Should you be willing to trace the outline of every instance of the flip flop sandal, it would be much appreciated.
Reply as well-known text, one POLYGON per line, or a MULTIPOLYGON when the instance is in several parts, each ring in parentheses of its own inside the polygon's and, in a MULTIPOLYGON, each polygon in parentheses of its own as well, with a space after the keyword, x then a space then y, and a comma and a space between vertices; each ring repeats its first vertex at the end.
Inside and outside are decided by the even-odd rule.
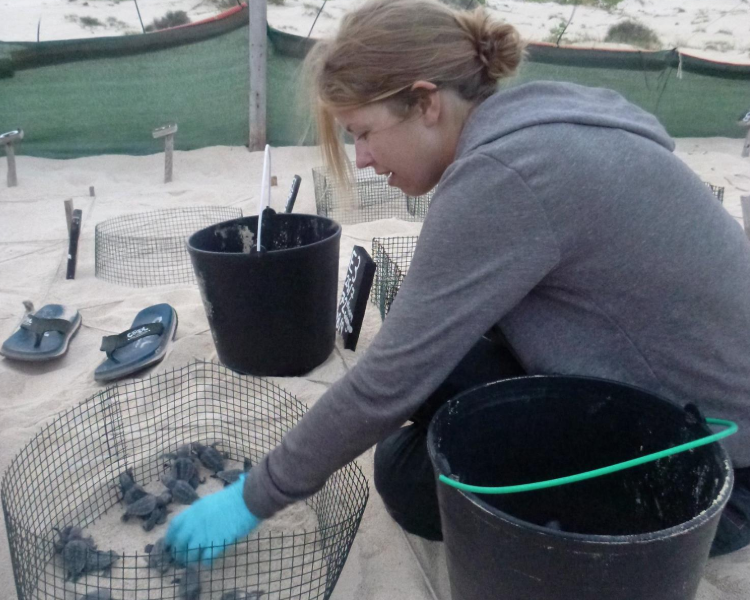
POLYGON ((178 322, 176 310, 168 304, 157 304, 142 310, 137 314, 130 329, 119 334, 103 337, 101 348, 107 355, 107 359, 95 369, 94 377, 96 381, 106 382, 132 374, 156 363, 163 359, 175 335, 178 322))
POLYGON ((70 340, 80 328, 82 321, 81 315, 77 310, 60 304, 50 304, 42 307, 34 313, 28 313, 24 318, 18 330, 5 341, 0 349, 0 354, 10 359, 35 362, 48 361, 64 355, 67 351, 70 340))

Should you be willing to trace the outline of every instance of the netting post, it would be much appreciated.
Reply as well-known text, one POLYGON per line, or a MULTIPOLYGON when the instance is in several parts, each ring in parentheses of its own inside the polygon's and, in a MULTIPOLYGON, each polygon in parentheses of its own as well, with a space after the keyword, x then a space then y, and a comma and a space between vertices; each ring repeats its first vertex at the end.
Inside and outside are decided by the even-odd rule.
POLYGON ((248 147, 250 151, 260 151, 266 146, 266 95, 267 41, 267 0, 248 0, 249 14, 249 91, 250 95, 249 108, 249 136, 248 147))
POLYGON ((750 238, 750 194, 745 196, 741 196, 741 203, 743 219, 743 224, 745 232, 748 238, 750 238))
POLYGON ((741 156, 746 157, 750 156, 750 127, 748 127, 745 139, 741 156))
POLYGON ((0 145, 5 146, 8 170, 7 177, 7 187, 13 187, 17 186, 17 178, 15 156, 14 142, 22 140, 24 136, 23 130, 17 129, 0 135, 0 145))
POLYGON ((153 130, 152 134, 155 139, 163 137, 165 138, 165 169, 164 182, 169 184, 173 179, 173 161, 174 139, 174 135, 178 130, 177 124, 169 124, 153 130))

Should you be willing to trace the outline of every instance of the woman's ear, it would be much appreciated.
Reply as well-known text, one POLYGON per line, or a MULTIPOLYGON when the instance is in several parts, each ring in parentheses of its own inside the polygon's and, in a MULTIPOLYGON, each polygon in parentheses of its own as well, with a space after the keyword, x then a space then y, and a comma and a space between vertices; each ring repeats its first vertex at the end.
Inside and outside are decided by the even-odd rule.
POLYGON ((411 90, 418 95, 418 107, 427 126, 431 126, 437 124, 440 115, 441 105, 441 101, 437 86, 433 83, 428 81, 420 80, 412 85, 411 90))

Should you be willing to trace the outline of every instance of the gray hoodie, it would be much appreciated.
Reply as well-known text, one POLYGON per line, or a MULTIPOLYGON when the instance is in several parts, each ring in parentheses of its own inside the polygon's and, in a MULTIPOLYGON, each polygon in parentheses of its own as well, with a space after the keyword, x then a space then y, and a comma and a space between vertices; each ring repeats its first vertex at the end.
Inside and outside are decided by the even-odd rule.
POLYGON ((262 518, 320 489, 331 474, 403 424, 491 325, 498 324, 529 374, 557 373, 602 377, 640 386, 682 403, 696 402, 706 415, 739 421, 741 432, 725 441, 736 466, 750 466, 750 245, 742 229, 692 171, 672 154, 673 142, 655 118, 611 91, 562 83, 536 82, 499 92, 476 108, 463 129, 454 163, 444 173, 423 227, 411 267, 381 330, 354 369, 333 385, 247 478, 244 497, 252 513, 262 518))

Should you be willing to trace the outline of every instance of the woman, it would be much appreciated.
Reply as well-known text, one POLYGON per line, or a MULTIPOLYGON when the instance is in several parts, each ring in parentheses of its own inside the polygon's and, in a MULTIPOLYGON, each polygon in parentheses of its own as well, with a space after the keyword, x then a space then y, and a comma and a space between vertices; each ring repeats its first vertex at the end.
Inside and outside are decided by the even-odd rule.
POLYGON ((438 184, 408 275, 382 328, 357 366, 325 393, 292 432, 238 485, 203 499, 173 521, 167 540, 179 548, 231 542, 285 506, 317 492, 332 473, 377 442, 375 482, 391 515, 405 529, 429 539, 441 539, 436 490, 425 447, 426 426, 434 410, 453 393, 485 381, 525 372, 532 374, 555 373, 601 377, 636 385, 684 403, 695 402, 707 415, 737 420, 741 432, 726 441, 737 472, 736 489, 714 547, 714 554, 730 551, 750 543, 750 409, 750 245, 739 225, 724 210, 701 180, 671 153, 675 145, 658 121, 614 92, 560 83, 537 82, 497 91, 498 83, 513 74, 522 59, 522 46, 515 28, 491 21, 483 12, 455 12, 429 0, 376 0, 347 15, 335 40, 318 44, 310 58, 322 146, 329 163, 340 176, 347 175, 339 129, 353 135, 357 168, 372 167, 408 195, 424 194, 438 184), (501 334, 513 352, 482 338, 489 329, 501 334), (400 428, 412 416, 412 426, 400 428))

